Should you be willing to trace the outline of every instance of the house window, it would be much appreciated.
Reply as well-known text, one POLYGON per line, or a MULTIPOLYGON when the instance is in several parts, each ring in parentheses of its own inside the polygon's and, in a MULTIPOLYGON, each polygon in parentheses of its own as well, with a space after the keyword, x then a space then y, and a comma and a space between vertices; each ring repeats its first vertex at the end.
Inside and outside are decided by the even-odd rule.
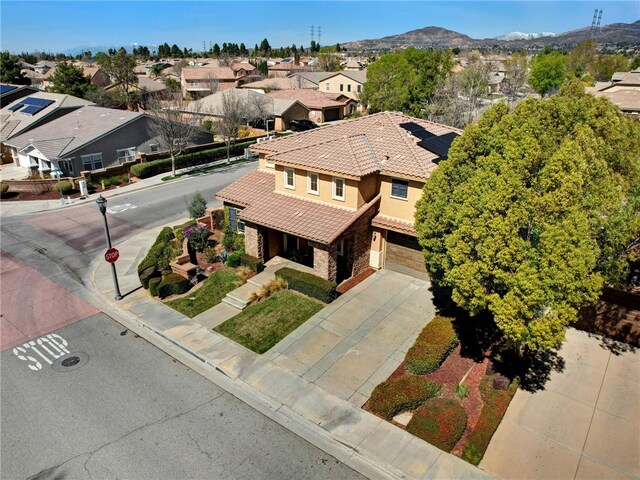
POLYGON ((307 189, 308 193, 316 195, 320 194, 319 193, 319 176, 317 173, 309 172, 308 175, 307 189))
POLYGON ((391 196, 395 198, 404 199, 408 199, 408 181, 404 180, 399 180, 393 179, 392 182, 391 196))
POLYGON ((334 177, 333 180, 333 199, 344 201, 345 199, 345 182, 344 178, 334 177))
POLYGON ((328 91, 330 90, 330 83, 326 83, 325 86, 325 90, 328 91))
POLYGON ((197 87, 199 84, 200 83, 196 80, 189 80, 189 86, 193 87, 197 87))
POLYGON ((351 84, 347 84, 347 92, 351 92, 351 84))
POLYGON ((152 152, 158 152, 159 148, 159 145, 155 143, 149 145, 151 153, 152 152))
POLYGON ((294 169, 292 168, 285 168, 284 171, 284 184, 285 188, 290 189, 295 189, 295 178, 294 169))
POLYGON ((337 255, 342 256, 344 255, 344 238, 337 243, 337 255))
POLYGON ((122 149, 118 149, 117 152, 118 162, 121 164, 125 162, 131 161, 135 160, 136 151, 136 147, 129 147, 131 148, 122 149))
POLYGON ((95 153, 91 154, 83 155, 81 157, 83 164, 83 169, 87 171, 101 169, 103 168, 102 153, 95 153))
POLYGON ((245 229, 245 223, 237 217, 241 210, 236 208, 228 207, 229 220, 229 224, 231 228, 235 231, 239 233, 244 233, 245 229))
POLYGON ((362 90, 362 85, 357 85, 357 91, 359 94, 362 90))
POLYGON ((271 168, 275 168, 275 164, 267 159, 265 157, 265 167, 271 168))
POLYGON ((344 86, 345 85, 341 84, 339 86, 339 90, 341 93, 344 89, 344 86))
POLYGON ((66 160, 61 160, 58 162, 60 170, 62 170, 65 174, 69 175, 73 175, 74 174, 73 165, 73 161, 70 159, 64 159, 66 160))

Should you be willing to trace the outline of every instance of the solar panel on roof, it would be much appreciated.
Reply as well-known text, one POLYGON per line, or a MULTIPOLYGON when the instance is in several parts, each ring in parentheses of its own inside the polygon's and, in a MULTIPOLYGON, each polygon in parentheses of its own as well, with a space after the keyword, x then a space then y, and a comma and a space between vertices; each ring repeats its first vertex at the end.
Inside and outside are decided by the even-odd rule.
POLYGON ((38 113, 45 108, 45 107, 33 105, 28 105, 20 112, 25 114, 34 115, 38 113))
POLYGON ((449 149, 453 140, 459 136, 457 133, 451 132, 440 136, 424 139, 419 142, 417 145, 428 150, 436 154, 443 159, 447 159, 449 149))
POLYGON ((54 103, 54 101, 49 99, 44 99, 32 97, 28 97, 20 101, 28 105, 39 106, 44 108, 45 107, 53 103, 54 103))
POLYGON ((17 88, 16 86, 8 85, 4 84, 0 84, 0 94, 4 94, 13 90, 17 88))
POLYGON ((414 136, 422 140, 436 136, 434 134, 428 131, 422 126, 414 122, 406 122, 398 125, 408 131, 414 136))
POLYGON ((14 112, 18 110, 25 105, 23 103, 19 103, 17 104, 12 106, 8 108, 9 111, 14 112))

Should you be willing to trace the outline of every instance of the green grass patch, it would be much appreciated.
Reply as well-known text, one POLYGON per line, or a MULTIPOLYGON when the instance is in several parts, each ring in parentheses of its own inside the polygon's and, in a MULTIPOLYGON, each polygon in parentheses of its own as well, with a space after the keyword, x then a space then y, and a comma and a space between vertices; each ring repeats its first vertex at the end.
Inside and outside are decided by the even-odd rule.
POLYGON ((286 290, 278 293, 259 303, 249 306, 239 314, 213 329, 217 332, 259 354, 266 352, 316 313, 324 307, 321 303, 290 291, 286 290))
POLYGON ((232 269, 222 269, 214 272, 204 281, 202 286, 198 290, 187 296, 166 302, 167 305, 176 310, 191 318, 220 303, 227 293, 237 288, 236 284, 242 277, 232 269))

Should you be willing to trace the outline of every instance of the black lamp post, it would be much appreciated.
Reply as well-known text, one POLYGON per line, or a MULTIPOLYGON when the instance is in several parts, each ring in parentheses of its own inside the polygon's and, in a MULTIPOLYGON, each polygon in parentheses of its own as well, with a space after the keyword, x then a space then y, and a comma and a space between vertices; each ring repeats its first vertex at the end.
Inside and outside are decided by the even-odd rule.
MULTIPOLYGON (((112 246, 106 216, 106 208, 107 200, 101 194, 96 201, 96 202, 103 217, 105 235, 107 243, 108 249, 112 248, 112 246)), ((115 262, 111 262, 113 281, 116 295, 114 299, 119 300, 123 298, 120 292, 119 287, 116 270, 115 262)))

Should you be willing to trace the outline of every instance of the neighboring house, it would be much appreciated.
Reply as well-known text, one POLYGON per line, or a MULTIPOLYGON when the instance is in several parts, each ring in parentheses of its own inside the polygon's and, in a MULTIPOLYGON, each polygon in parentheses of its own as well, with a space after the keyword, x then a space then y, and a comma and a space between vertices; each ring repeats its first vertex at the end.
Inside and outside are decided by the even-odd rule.
POLYGON ((629 115, 634 115, 637 119, 640 114, 640 68, 629 72, 617 72, 612 75, 611 82, 603 83, 599 82, 595 87, 587 87, 586 91, 598 97, 605 97, 620 108, 622 112, 629 115))
POLYGON ((500 92, 501 85, 505 78, 505 74, 501 72, 495 71, 490 73, 489 74, 488 83, 488 87, 489 93, 493 93, 500 92))
MULTIPOLYGON (((136 92, 140 94, 141 102, 154 97, 160 96, 167 91, 166 85, 160 80, 152 79, 145 76, 137 76, 138 83, 136 84, 129 85, 129 93, 136 92)), ((120 83, 115 83, 103 89, 106 91, 115 91, 124 92, 124 86, 120 83)))
POLYGON ((254 117, 264 114, 260 120, 268 120, 269 130, 281 131, 288 130, 290 120, 308 119, 310 110, 296 100, 286 99, 277 99, 250 89, 230 89, 204 97, 189 104, 187 111, 203 119, 209 119, 216 120, 224 115, 222 104, 224 95, 231 94, 239 96, 243 104, 253 111, 254 117))
MULTIPOLYGON (((0 144, 4 147, 8 140, 68 114, 84 106, 93 105, 93 103, 83 99, 69 95, 36 91, 36 93, 30 93, 4 105, 0 110, 0 144)), ((2 148, 3 156, 3 163, 8 163, 17 160, 11 149, 2 148)))
POLYGON ((265 93, 276 90, 287 90, 299 88, 313 89, 313 90, 317 89, 317 85, 296 74, 289 77, 279 77, 263 79, 253 82, 243 84, 241 87, 246 89, 259 90, 265 93))
POLYGON ((20 98, 37 93, 40 91, 34 87, 21 85, 4 84, 0 84, 0 108, 3 108, 7 105, 20 98))
POLYGON ((298 72, 303 72, 309 68, 302 65, 298 65, 292 62, 293 63, 279 63, 272 66, 268 66, 268 75, 270 78, 279 77, 285 77, 291 74, 298 72))
POLYGON ((362 91, 363 87, 366 82, 366 70, 358 71, 343 71, 330 74, 320 80, 319 85, 319 91, 327 93, 339 94, 344 95, 357 101, 356 109, 360 111, 364 110, 359 100, 359 96, 362 91))
MULTIPOLYGON (((104 73, 100 67, 96 65, 91 65, 83 63, 73 64, 82 70, 85 77, 88 77, 91 83, 96 85, 101 88, 103 88, 110 85, 111 81, 108 75, 104 73)), ((42 84, 44 88, 48 89, 53 87, 54 85, 50 78, 56 74, 57 66, 51 69, 44 75, 42 84)))
POLYGON ((337 72, 299 72, 289 75, 289 78, 299 77, 305 81, 310 83, 314 85, 314 88, 319 89, 320 84, 321 80, 328 77, 332 75, 337 72))
POLYGON ((357 102, 354 100, 342 94, 333 94, 307 89, 296 89, 294 90, 283 90, 270 92, 267 95, 273 98, 292 100, 297 100, 309 110, 309 119, 317 123, 320 123, 344 119, 344 116, 355 111, 357 102))
POLYGON ((182 68, 181 75, 181 84, 183 96, 186 96, 188 92, 192 97, 198 98, 218 91, 237 87, 245 81, 255 80, 254 75, 255 70, 249 70, 244 64, 240 64, 236 71, 233 67, 204 67, 182 68))
POLYGON ((344 65, 345 72, 346 71, 359 71, 364 70, 364 65, 360 62, 356 60, 348 60, 344 65))
MULTIPOLYGON (((14 150, 14 157, 18 158, 18 165, 44 175, 48 174, 56 166, 69 176, 77 176, 83 171, 99 170, 134 160, 139 152, 147 153, 156 152, 163 149, 162 139, 153 136, 150 132, 149 125, 154 119, 143 113, 117 110, 91 106, 87 106, 20 135, 13 137, 5 143, 14 150)), ((213 142, 210 133, 202 131, 200 137, 193 144, 204 144, 213 142)))
POLYGON ((266 261, 277 255, 286 256, 312 267, 317 275, 329 280, 341 281, 359 273, 368 267, 393 269, 421 277, 427 276, 414 225, 415 202, 421 197, 424 184, 440 160, 447 158, 449 145, 462 131, 453 128, 395 113, 384 112, 257 144, 251 148, 259 154, 259 167, 222 190, 216 195, 228 207, 231 227, 244 234, 247 253, 266 261))
POLYGON ((39 74, 42 75, 46 74, 46 73, 57 65, 57 63, 56 62, 48 61, 40 61, 34 65, 34 71, 39 74))

